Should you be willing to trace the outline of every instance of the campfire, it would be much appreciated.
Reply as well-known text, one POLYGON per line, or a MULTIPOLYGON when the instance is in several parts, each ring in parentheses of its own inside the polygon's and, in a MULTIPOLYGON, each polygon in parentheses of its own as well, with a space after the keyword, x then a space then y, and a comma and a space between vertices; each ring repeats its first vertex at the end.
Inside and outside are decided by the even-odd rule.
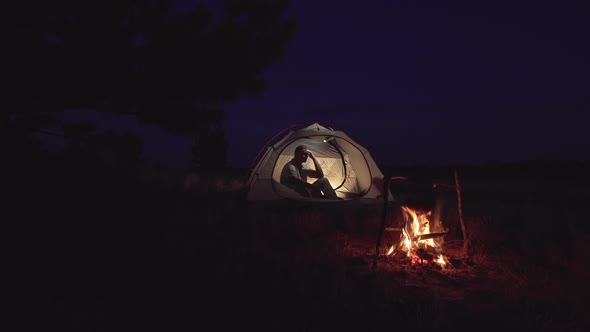
POLYGON ((404 215, 404 225, 401 229, 400 241, 390 247, 386 255, 392 257, 402 254, 410 260, 412 264, 430 265, 435 264, 444 269, 447 265, 447 260, 442 253, 442 240, 447 231, 441 231, 442 227, 438 223, 434 224, 431 211, 426 212, 412 209, 406 206, 402 206, 402 210, 404 215))

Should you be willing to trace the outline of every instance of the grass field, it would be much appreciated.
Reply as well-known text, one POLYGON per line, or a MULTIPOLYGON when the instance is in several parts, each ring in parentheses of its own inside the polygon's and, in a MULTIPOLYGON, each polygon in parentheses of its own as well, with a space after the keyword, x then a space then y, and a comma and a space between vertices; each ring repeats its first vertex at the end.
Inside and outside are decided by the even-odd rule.
MULTIPOLYGON (((434 209, 448 230, 442 250, 451 263, 446 269, 410 264, 402 259, 379 256, 376 272, 371 267, 382 215, 382 204, 371 206, 348 203, 325 206, 298 204, 253 204, 245 201, 244 172, 238 171, 176 178, 143 173, 135 166, 108 168, 83 157, 39 155, 10 164, 4 183, 9 194, 5 214, 10 284, 9 298, 20 314, 13 316, 25 330, 72 331, 152 330, 181 331, 241 329, 288 331, 358 330, 480 330, 519 329, 583 331, 590 327, 587 313, 590 309, 587 262, 590 256, 588 208, 589 184, 584 167, 560 166, 560 171, 544 170, 548 165, 492 166, 459 170, 463 192, 463 209, 469 241, 469 256, 461 254, 462 237, 454 191, 430 187, 433 182, 453 182, 452 171, 444 168, 389 168, 388 175, 409 175, 412 181, 391 185, 396 201, 388 206, 387 226, 399 225, 401 205, 434 209)), ((385 233, 382 248, 397 241, 399 234, 385 233)))

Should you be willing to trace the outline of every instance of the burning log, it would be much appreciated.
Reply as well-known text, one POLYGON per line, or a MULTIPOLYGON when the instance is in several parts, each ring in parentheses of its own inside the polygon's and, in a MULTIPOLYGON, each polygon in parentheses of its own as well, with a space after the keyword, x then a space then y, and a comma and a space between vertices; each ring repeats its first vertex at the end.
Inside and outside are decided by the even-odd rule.
MULTIPOLYGON (((421 234, 417 235, 412 238, 413 241, 417 241, 431 239, 437 238, 445 236, 448 232, 435 232, 437 233, 433 233, 421 234)), ((384 229, 386 230, 384 231, 393 232, 403 232, 403 228, 400 228, 388 227, 384 229)))
POLYGON ((422 261, 426 260, 428 261, 432 261, 434 258, 434 256, 425 249, 420 248, 416 250, 416 253, 418 257, 422 261))
POLYGON ((439 233, 435 233, 421 234, 413 237, 413 241, 418 241, 422 240, 438 238, 446 235, 448 233, 446 232, 437 232, 439 233))
POLYGON ((440 253, 440 249, 432 247, 420 248, 413 248, 408 251, 402 255, 396 255, 400 252, 404 252, 404 247, 397 245, 394 250, 393 246, 390 250, 390 253, 388 253, 388 257, 393 258, 400 260, 410 262, 413 266, 414 264, 425 265, 435 265, 445 269, 448 265, 448 260, 440 253))

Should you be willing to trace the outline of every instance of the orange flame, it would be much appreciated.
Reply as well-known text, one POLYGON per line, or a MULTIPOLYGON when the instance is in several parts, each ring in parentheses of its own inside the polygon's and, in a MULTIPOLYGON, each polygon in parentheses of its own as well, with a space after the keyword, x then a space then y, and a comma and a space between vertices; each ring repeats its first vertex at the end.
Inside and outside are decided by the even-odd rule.
MULTIPOLYGON (((422 254, 417 253, 420 250, 427 250, 436 252, 431 262, 433 262, 444 268, 447 264, 446 259, 440 252, 441 248, 435 241, 433 238, 421 239, 421 235, 427 234, 431 233, 429 217, 431 216, 431 212, 416 211, 406 206, 402 206, 402 211, 405 212, 405 225, 402 229, 402 237, 399 244, 397 245, 401 250, 406 252, 407 257, 410 258, 413 264, 418 263, 427 264, 429 260, 424 260, 422 254)), ((386 254, 389 256, 396 253, 393 245, 386 254)))

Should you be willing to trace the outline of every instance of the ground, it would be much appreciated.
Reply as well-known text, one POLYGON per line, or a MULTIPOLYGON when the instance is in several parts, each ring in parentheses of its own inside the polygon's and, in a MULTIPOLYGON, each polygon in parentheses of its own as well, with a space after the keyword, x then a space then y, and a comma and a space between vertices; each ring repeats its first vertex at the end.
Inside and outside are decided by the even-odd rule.
MULTIPOLYGON (((245 201, 243 172, 210 173, 193 176, 190 183, 165 176, 147 176, 132 165, 116 168, 89 162, 88 157, 42 156, 35 156, 27 163, 14 163, 4 182, 10 194, 6 206, 8 262, 11 290, 7 297, 21 314, 10 317, 32 331, 186 330, 247 328, 288 331, 416 329, 427 330, 496 330, 505 328, 583 331, 590 327, 586 312, 590 309, 586 263, 590 253, 588 221, 588 178, 571 171, 563 178, 512 176, 514 172, 492 172, 486 168, 464 170, 462 174, 463 209, 469 242, 468 254, 462 253, 462 235, 453 191, 430 191, 432 181, 453 182, 452 174, 438 168, 435 177, 422 169, 405 169, 415 181, 392 188, 396 201, 389 206, 385 224, 395 226, 399 221, 399 208, 405 204, 421 208, 436 207, 448 231, 442 248, 450 263, 446 269, 410 264, 398 256, 391 258, 380 254, 374 271, 372 265, 383 214, 382 205, 334 204, 327 206, 294 204, 258 205, 245 201)), ((400 236, 388 231, 383 237, 383 248, 395 242, 400 236)))

